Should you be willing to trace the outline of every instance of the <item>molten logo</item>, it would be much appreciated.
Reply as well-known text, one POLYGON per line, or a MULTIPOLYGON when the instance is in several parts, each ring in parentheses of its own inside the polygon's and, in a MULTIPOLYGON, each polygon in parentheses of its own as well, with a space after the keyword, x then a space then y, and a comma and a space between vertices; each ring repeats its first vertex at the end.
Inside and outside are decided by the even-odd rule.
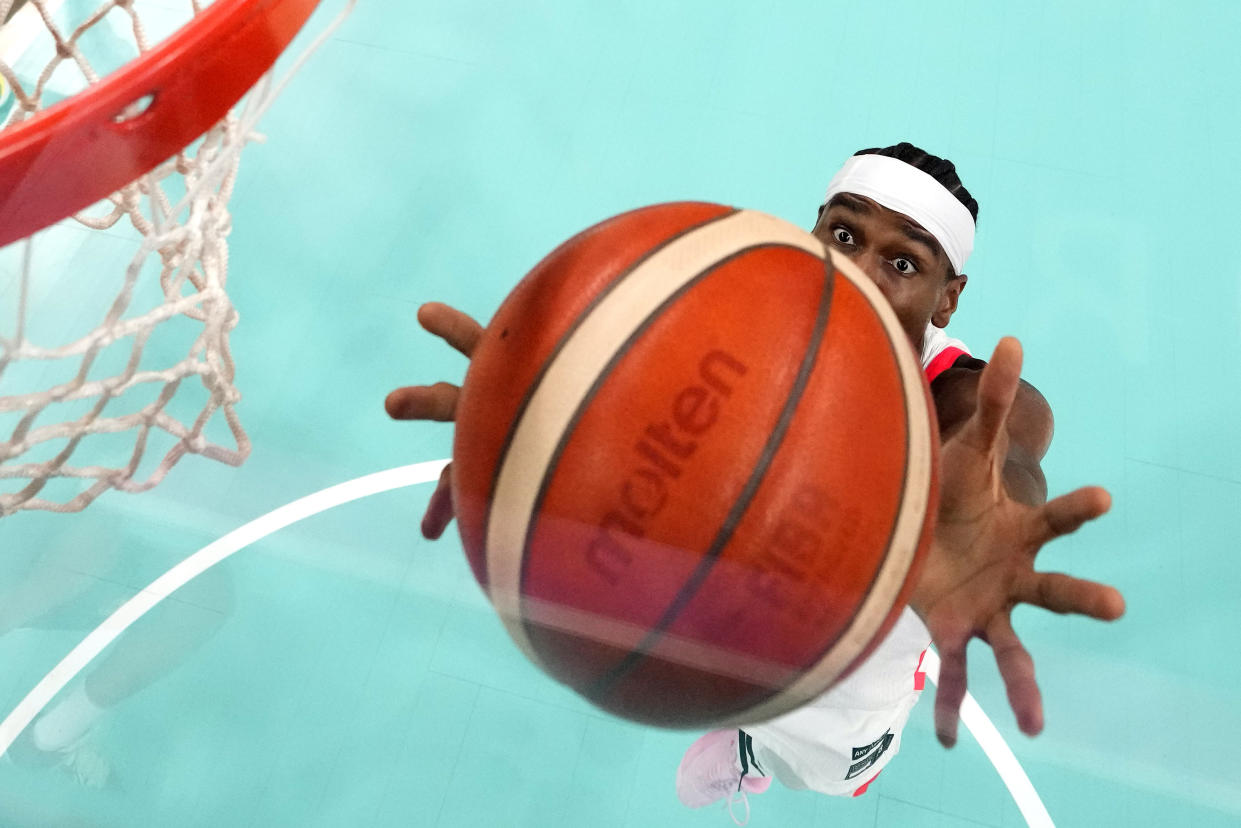
POLYGON ((623 478, 617 491, 617 503, 599 520, 598 529, 587 550, 587 562, 600 577, 615 586, 633 557, 621 542, 621 537, 641 538, 645 536, 646 525, 666 507, 670 489, 718 420, 721 408, 732 394, 734 381, 747 373, 747 366, 732 355, 722 350, 712 350, 699 361, 697 381, 676 391, 671 401, 669 418, 646 424, 633 450, 637 462, 623 478))

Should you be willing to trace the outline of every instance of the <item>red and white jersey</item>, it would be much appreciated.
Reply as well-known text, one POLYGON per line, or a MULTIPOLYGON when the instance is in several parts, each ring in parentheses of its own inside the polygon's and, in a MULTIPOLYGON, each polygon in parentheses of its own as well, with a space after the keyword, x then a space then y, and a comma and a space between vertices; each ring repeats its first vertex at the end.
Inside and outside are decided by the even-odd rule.
POLYGON ((928 323, 924 339, 921 356, 921 363, 928 381, 932 381, 945 370, 950 367, 962 356, 971 356, 970 352, 965 344, 959 340, 950 337, 940 328, 928 323))

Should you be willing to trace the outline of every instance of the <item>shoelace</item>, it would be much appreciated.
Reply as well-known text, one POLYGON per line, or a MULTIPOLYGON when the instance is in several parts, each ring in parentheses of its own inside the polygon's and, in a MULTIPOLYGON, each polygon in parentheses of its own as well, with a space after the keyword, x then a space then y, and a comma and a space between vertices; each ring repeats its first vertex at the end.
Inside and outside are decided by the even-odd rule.
POLYGON ((727 803, 728 810, 730 817, 736 826, 744 826, 748 824, 750 817, 750 808, 747 795, 742 791, 738 790, 730 793, 727 803), (733 810, 734 804, 739 800, 745 806, 745 815, 744 820, 738 820, 733 810))
POLYGON ((73 776, 78 784, 93 789, 100 789, 105 786, 112 770, 107 762, 87 740, 86 733, 75 742, 57 751, 61 758, 57 764, 73 776))
POLYGON ((736 791, 730 792, 728 799, 728 809, 730 817, 737 826, 744 826, 748 824, 751 814, 747 796, 741 786, 749 772, 751 765, 761 773, 763 772, 755 757, 753 748, 752 737, 741 730, 738 730, 739 739, 738 743, 741 768, 741 777, 736 791), (745 814, 744 821, 738 820, 733 810, 734 803, 739 799, 745 807, 745 814))

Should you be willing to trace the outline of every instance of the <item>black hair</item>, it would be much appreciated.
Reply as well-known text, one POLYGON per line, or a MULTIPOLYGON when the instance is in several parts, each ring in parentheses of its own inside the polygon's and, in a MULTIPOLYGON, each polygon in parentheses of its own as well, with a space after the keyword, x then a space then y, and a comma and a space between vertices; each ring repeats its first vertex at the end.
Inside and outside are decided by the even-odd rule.
POLYGON ((979 211, 978 203, 961 183, 954 164, 950 161, 931 154, 907 142, 902 142, 894 146, 859 150, 855 155, 875 154, 893 158, 905 162, 930 175, 958 199, 969 211, 976 225, 979 211))

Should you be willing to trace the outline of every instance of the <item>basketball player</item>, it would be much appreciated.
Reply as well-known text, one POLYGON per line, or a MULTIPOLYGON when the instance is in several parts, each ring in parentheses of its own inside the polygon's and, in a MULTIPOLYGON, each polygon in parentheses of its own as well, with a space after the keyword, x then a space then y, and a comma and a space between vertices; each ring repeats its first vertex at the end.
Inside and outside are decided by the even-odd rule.
MULTIPOLYGON (((1090 486, 1047 502, 1047 485, 1040 464, 1052 437, 1052 411, 1038 391, 1020 379, 1021 349, 1016 339, 1002 339, 988 364, 973 357, 964 344, 944 334, 968 280, 963 267, 972 249, 978 206, 959 181, 953 164, 905 143, 853 155, 833 178, 812 233, 826 245, 848 256, 879 288, 893 308, 926 371, 938 413, 941 441, 941 501, 932 548, 909 605, 867 662, 813 703, 762 725, 707 733, 689 748, 677 773, 678 796, 691 808, 766 790, 773 775, 788 787, 838 795, 860 795, 899 750, 901 731, 922 690, 921 658, 933 639, 942 660, 934 718, 939 739, 948 748, 956 742, 959 707, 966 691, 965 645, 975 636, 991 644, 1021 730, 1033 736, 1043 729, 1042 707, 1031 658, 1012 628, 1010 613, 1019 602, 1110 621, 1124 613, 1124 601, 1116 589, 1061 574, 1034 572, 1033 558, 1045 542, 1069 533, 1108 510, 1111 499, 1105 490, 1090 486)), ((459 389, 444 382, 396 389, 385 399, 388 414, 397 419, 452 421, 459 389)), ((473 318, 434 302, 419 309, 419 323, 469 357, 483 330, 473 318)), ((453 517, 448 466, 421 522, 424 537, 438 539, 453 517)))
MULTIPOLYGON (((120 704, 174 670, 219 630, 231 614, 235 591, 228 570, 216 567, 186 585, 174 600, 161 602, 143 623, 135 626, 119 639, 87 670, 82 680, 71 685, 22 733, 3 757, 23 767, 56 769, 85 787, 98 789, 110 785, 111 765, 97 747, 94 731, 120 704)), ((134 542, 115 520, 97 524, 71 523, 47 544, 9 547, 0 558, 0 584, 10 585, 0 591, 0 638, 19 630, 91 630, 132 595, 120 571, 126 548, 134 542)), ((0 813, 5 813, 11 802, 0 802, 0 813)))

